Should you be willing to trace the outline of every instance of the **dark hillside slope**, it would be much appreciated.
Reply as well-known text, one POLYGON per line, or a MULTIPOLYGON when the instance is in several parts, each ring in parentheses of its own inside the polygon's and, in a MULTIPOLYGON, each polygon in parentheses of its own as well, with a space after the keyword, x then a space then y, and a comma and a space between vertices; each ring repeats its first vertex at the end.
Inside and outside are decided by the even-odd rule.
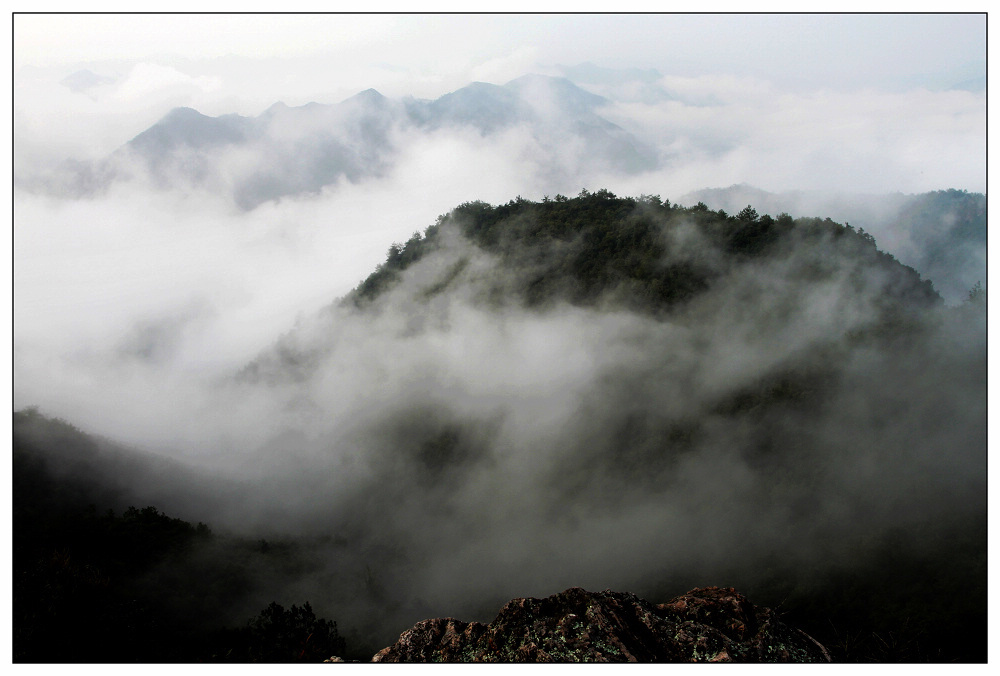
POLYGON ((839 632, 860 631, 840 653, 888 659, 949 659, 981 653, 970 647, 913 647, 951 623, 981 637, 984 613, 986 394, 984 302, 946 309, 929 281, 877 248, 869 235, 828 219, 760 215, 750 206, 735 214, 667 203, 658 197, 622 198, 600 191, 536 202, 520 199, 501 205, 467 202, 409 241, 391 246, 386 261, 341 302, 287 335, 241 374, 244 386, 290 392, 289 405, 327 417, 316 444, 361 463, 366 477, 342 503, 349 519, 380 524, 376 540, 408 552, 410 584, 396 578, 395 594, 448 595, 458 607, 491 590, 494 602, 526 592, 514 584, 589 584, 663 597, 691 585, 724 583, 772 594, 761 602, 813 610, 806 628, 837 644, 839 632), (344 399, 351 432, 333 429, 326 396, 344 399), (902 632, 910 643, 880 652, 873 646, 902 632), (421 539, 429 537, 453 553, 444 558, 421 539), (821 595, 830 605, 822 620, 813 601, 821 595), (466 564, 477 569, 475 582, 461 571, 466 564))
MULTIPOLYGON (((986 298, 978 293, 960 307, 945 307, 929 282, 878 249, 870 236, 830 220, 761 215, 749 206, 736 214, 672 205, 656 197, 622 198, 600 191, 533 202, 465 203, 407 242, 391 246, 386 261, 351 293, 291 329, 240 375, 211 391, 219 413, 248 425, 234 468, 248 490, 231 494, 211 524, 252 538, 295 537, 307 562, 277 580, 273 598, 308 599, 379 648, 422 619, 444 616, 486 622, 505 601, 575 587, 629 591, 643 598, 664 599, 696 586, 736 587, 828 646, 838 660, 985 660, 987 455, 986 298)), ((197 513, 199 498, 190 496, 187 513, 197 513)))
MULTIPOLYGON (((113 459, 100 449, 104 443, 65 422, 28 410, 14 413, 12 473, 13 660, 20 663, 285 662, 319 662, 346 649, 335 624, 316 617, 307 601, 303 608, 275 606, 273 592, 315 565, 302 543, 256 541, 214 534, 204 522, 195 524, 163 514, 154 506, 138 508, 128 500, 150 498, 155 493, 136 468, 160 473, 160 481, 171 483, 173 503, 185 503, 184 486, 195 477, 123 450, 113 459)), ((212 514, 210 501, 198 505, 207 517, 212 514)), ((200 487, 201 498, 211 494, 212 485, 200 487)))
MULTIPOLYGON (((416 307, 455 290, 481 307, 524 307, 541 312, 565 302, 578 307, 633 312, 675 322, 685 321, 685 306, 698 296, 708 306, 734 284, 750 283, 739 291, 745 296, 740 302, 748 323, 756 307, 778 321, 802 302, 812 288, 828 295, 844 295, 847 303, 864 303, 844 317, 828 317, 834 331, 846 329, 845 321, 859 324, 852 331, 866 331, 942 303, 931 282, 878 249, 870 236, 827 219, 760 216, 751 206, 734 215, 710 211, 701 204, 686 209, 654 197, 620 198, 603 190, 570 199, 562 196, 536 203, 520 198, 496 207, 482 202, 466 202, 405 243, 391 245, 386 260, 344 300, 350 307, 378 309, 379 298, 398 288, 416 307), (407 287, 401 284, 407 270, 426 257, 427 279, 407 287), (465 245, 453 245, 457 236, 465 245)), ((322 337, 313 345, 290 333, 243 372, 247 378, 307 378, 327 344, 322 337)))

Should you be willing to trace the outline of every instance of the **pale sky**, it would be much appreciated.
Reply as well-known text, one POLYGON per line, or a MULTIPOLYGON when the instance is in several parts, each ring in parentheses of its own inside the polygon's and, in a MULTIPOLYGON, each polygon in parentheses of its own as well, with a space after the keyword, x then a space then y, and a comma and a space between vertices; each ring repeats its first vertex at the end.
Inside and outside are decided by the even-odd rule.
POLYGON ((14 17, 14 66, 73 66, 115 60, 209 60, 237 56, 263 63, 271 59, 309 57, 335 68, 331 80, 354 68, 400 69, 422 80, 445 80, 450 72, 465 72, 505 78, 504 63, 517 67, 592 62, 608 67, 656 68, 666 75, 721 73, 761 76, 781 84, 855 87, 897 85, 913 82, 947 86, 949 78, 983 75, 985 71, 986 15, 701 15, 192 15, 21 15, 14 17))
POLYGON ((476 80, 501 84, 527 73, 560 74, 559 67, 590 62, 604 68, 656 70, 666 78, 727 78, 740 87, 777 96, 783 93, 940 91, 986 75, 986 15, 675 14, 609 15, 579 14, 486 15, 316 14, 303 15, 203 14, 19 14, 14 16, 14 123, 22 149, 48 145, 51 156, 95 157, 108 153, 162 117, 174 106, 191 106, 208 115, 257 115, 279 99, 290 105, 337 102, 371 87, 390 97, 436 98, 476 80), (60 81, 84 68, 113 84, 74 94, 60 81))
MULTIPOLYGON (((13 411, 30 405, 94 434, 243 481, 220 513, 189 504, 192 517, 156 501, 164 513, 231 529, 278 515, 266 534, 354 518, 321 565, 272 597, 341 603, 329 589, 356 584, 353 560, 378 571, 405 612, 428 599, 435 614, 459 616, 484 598, 543 595, 571 586, 625 589, 670 575, 695 579, 712 560, 739 560, 744 569, 782 555, 820 573, 839 532, 872 543, 897 525, 948 516, 946 496, 965 504, 981 484, 982 390, 959 377, 978 345, 926 329, 917 343, 941 348, 922 363, 898 364, 874 351, 844 352, 816 418, 797 418, 778 405, 763 417, 777 432, 712 413, 688 435, 671 484, 603 477, 581 496, 622 495, 610 505, 565 500, 574 477, 550 491, 546 473, 602 453, 636 430, 640 451, 774 375, 786 374, 834 336, 866 330, 883 298, 848 288, 867 286, 865 273, 811 281, 812 257, 755 261, 713 283, 708 302, 684 306, 680 321, 560 305, 551 312, 480 308, 450 290, 423 306, 396 295, 386 311, 346 319, 328 309, 385 261, 386 251, 467 200, 494 203, 606 188, 622 196, 657 195, 680 204, 689 191, 746 184, 768 191, 827 191, 848 203, 860 194, 888 197, 954 188, 987 191, 986 77, 986 14, 962 15, 704 15, 267 15, 17 14, 13 18, 11 127, 12 202, 9 346, 13 411), (399 123, 386 171, 240 210, 222 180, 270 162, 272 145, 228 147, 209 158, 217 179, 164 185, 125 173, 89 195, 62 189, 58 179, 98 173, 115 151, 180 105, 211 115, 259 115, 273 104, 336 103, 370 87, 389 97, 435 98, 479 80, 500 85, 528 73, 557 75, 586 61, 609 70, 607 82, 578 83, 608 97, 599 114, 658 152, 656 169, 629 175, 601 169, 572 135, 544 144, 525 123, 488 136, 457 126, 430 131, 399 123), (407 496, 400 450, 419 448, 422 422, 410 418, 471 438, 469 470, 448 468, 438 486, 407 496), (320 347, 310 379, 285 387, 230 387, 237 373, 284 335, 320 347), (752 452, 790 430, 790 449, 815 449, 816 467, 795 467, 773 493, 752 452), (800 495, 813 521, 771 496, 800 495), (387 488, 397 505, 368 500, 387 488), (793 484, 800 475, 826 492, 793 484)), ((414 265, 417 274, 480 275, 483 253, 442 237, 442 249, 470 254, 447 274, 414 265)), ((351 599, 332 617, 352 636, 366 601, 351 599)), ((668 248, 698 253, 698 231, 678 222, 668 248)), ((175 0, 171 11, 209 10, 219 2, 175 0)), ((432 289, 429 278, 409 277, 400 290, 432 289)), ((65 9, 42 0, 25 10, 65 9)), ((227 5, 256 9, 258 0, 227 5)))

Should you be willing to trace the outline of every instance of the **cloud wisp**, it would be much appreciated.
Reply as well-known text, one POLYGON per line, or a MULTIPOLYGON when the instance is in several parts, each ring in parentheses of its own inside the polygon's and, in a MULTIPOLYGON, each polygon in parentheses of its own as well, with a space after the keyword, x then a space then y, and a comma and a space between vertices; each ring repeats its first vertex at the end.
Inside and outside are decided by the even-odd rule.
MULTIPOLYGON (((985 332, 977 314, 956 322, 960 309, 927 310, 910 339, 882 341, 876 332, 897 279, 832 238, 788 240, 784 253, 735 267, 693 224, 677 221, 664 230, 669 264, 699 262, 719 275, 707 291, 664 319, 603 306, 552 305, 530 310, 509 299, 532 275, 528 256, 504 260, 473 245, 447 220, 440 228, 438 249, 405 270, 400 282, 363 313, 340 305, 306 317, 279 342, 271 376, 247 380, 180 376, 179 352, 157 351, 149 332, 172 336, 213 319, 200 305, 183 306, 173 322, 129 332, 127 346, 146 337, 149 353, 62 362, 46 384, 77 401, 88 386, 103 396, 74 411, 77 419, 160 449, 186 449, 206 473, 244 486, 225 503, 191 496, 158 506, 186 514, 212 503, 214 525, 250 536, 332 537, 316 551, 318 569, 294 585, 325 601, 339 620, 356 626, 381 624, 387 636, 425 615, 473 616, 511 597, 573 586, 654 590, 668 579, 700 584, 736 574, 748 582, 774 558, 807 569, 846 565, 891 530, 933 529, 985 505, 985 332), (359 593, 355 577, 369 574, 368 591, 359 593), (307 365, 289 379, 288 363, 307 365)), ((53 365, 19 358, 25 382, 53 365)))
MULTIPOLYGON (((775 561, 821 572, 859 560, 888 532, 927 533, 985 509, 985 329, 983 317, 966 307, 928 309, 900 341, 878 334, 892 277, 859 264, 831 239, 790 241, 782 255, 737 267, 691 222, 673 222, 661 232, 669 265, 705 267, 718 276, 708 290, 667 318, 632 312, 612 303, 529 308, 510 300, 535 271, 530 256, 519 267, 465 238, 460 220, 443 219, 436 251, 407 269, 400 283, 364 313, 335 304, 381 263, 391 242, 405 242, 461 203, 575 195, 586 188, 671 199, 708 187, 745 184, 769 191, 815 191, 801 209, 848 205, 901 228, 878 233, 879 244, 905 249, 915 241, 896 211, 849 195, 985 189, 986 97, 974 87, 876 86, 708 64, 669 71, 662 62, 605 60, 621 68, 558 66, 584 60, 569 31, 545 47, 527 40, 465 54, 473 33, 404 66, 380 51, 378 26, 358 33, 356 57, 333 69, 329 56, 306 49, 271 61, 238 54, 205 59, 104 54, 97 63, 20 63, 14 81, 14 407, 33 406, 144 453, 164 455, 219 483, 203 490, 167 473, 138 485, 166 512, 250 537, 295 537, 314 542, 311 571, 282 591, 347 625, 369 628, 390 641, 408 623, 434 615, 474 618, 513 596, 545 595, 569 586, 657 593, 666 587, 760 580, 775 561), (155 161, 122 148, 170 114, 184 133, 208 118, 209 139, 197 148, 184 138, 155 161), (234 378, 261 354, 274 356, 275 378, 234 378), (354 103, 376 101, 383 117, 351 116, 342 102, 360 92, 354 103), (509 82, 528 70, 576 78, 577 88, 537 76, 509 82), (323 65, 342 76, 318 85, 310 75, 323 65), (281 377, 291 359, 301 377, 281 377)), ((390 20, 389 31, 425 45, 427 34, 390 20)), ((636 31, 634 43, 654 45, 650 31, 636 31)), ((456 26, 441 18, 440 36, 456 26)))

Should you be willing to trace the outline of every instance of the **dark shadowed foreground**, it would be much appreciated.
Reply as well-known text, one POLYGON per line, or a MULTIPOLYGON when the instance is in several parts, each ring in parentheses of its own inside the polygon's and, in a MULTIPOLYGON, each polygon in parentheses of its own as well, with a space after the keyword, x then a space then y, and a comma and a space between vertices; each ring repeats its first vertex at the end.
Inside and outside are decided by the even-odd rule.
POLYGON ((592 593, 576 587, 544 599, 522 598, 509 601, 489 625, 450 619, 424 620, 402 634, 397 642, 375 654, 374 662, 830 662, 826 648, 803 632, 779 622, 773 609, 756 607, 733 588, 697 588, 664 604, 654 605, 629 593, 608 591, 592 593))

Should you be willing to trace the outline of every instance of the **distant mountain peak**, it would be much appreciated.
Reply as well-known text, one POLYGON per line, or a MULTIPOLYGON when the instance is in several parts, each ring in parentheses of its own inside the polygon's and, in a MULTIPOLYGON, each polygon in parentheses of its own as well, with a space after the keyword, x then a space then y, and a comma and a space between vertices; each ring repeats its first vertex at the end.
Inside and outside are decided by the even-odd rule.
POLYGON ((380 100, 386 98, 379 92, 373 88, 369 88, 360 92, 351 98, 362 98, 380 100))
POLYGON ((282 101, 277 101, 264 111, 263 115, 270 115, 282 111, 289 109, 289 106, 282 101))
MULTIPOLYGON (((633 136, 600 115, 599 108, 609 100, 578 87, 566 78, 530 73, 501 85, 477 81, 432 100, 387 97, 373 88, 364 89, 338 103, 312 102, 291 106, 279 100, 252 118, 234 114, 211 116, 189 107, 175 108, 127 143, 124 150, 141 161, 160 185, 204 185, 211 180, 231 191, 240 208, 249 208, 284 195, 314 193, 343 178, 353 181, 379 176, 391 163, 397 149, 390 129, 411 128, 420 133, 446 129, 473 129, 483 137, 519 126, 549 150, 568 146, 585 148, 589 165, 600 165, 632 174, 658 166, 657 153, 633 136), (237 145, 247 150, 243 163, 234 171, 222 168, 220 151, 237 145)), ((560 174, 575 171, 553 157, 540 171, 560 174)))
POLYGON ((150 153, 160 153, 179 146, 202 147, 236 143, 244 140, 249 119, 235 114, 218 117, 207 116, 190 107, 177 107, 168 112, 161 120, 132 139, 127 145, 134 150, 150 153))
POLYGON ((495 84, 482 81, 474 81, 456 91, 466 90, 467 89, 490 90, 499 88, 500 86, 495 84))
POLYGON ((390 100, 374 88, 368 88, 342 101, 341 104, 359 104, 366 107, 377 106, 381 107, 388 103, 390 100))
POLYGON ((576 115, 588 115, 593 113, 593 109, 608 104, 608 99, 581 88, 567 78, 535 74, 526 74, 507 83, 503 88, 516 94, 521 100, 530 105, 536 105, 541 102, 554 103, 558 109, 576 115))
POLYGON ((987 88, 987 79, 985 75, 984 75, 962 81, 951 86, 948 90, 956 90, 974 92, 985 92, 987 88))
POLYGON ((196 119, 209 117, 190 107, 175 107, 168 112, 160 121, 161 122, 196 119))

